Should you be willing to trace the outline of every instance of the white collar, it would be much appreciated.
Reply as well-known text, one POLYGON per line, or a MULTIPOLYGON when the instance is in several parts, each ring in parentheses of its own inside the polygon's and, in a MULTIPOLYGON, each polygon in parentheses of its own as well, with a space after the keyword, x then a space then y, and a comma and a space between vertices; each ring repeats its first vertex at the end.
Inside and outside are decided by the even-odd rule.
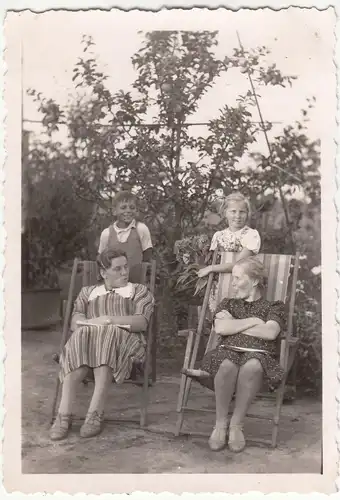
POLYGON ((117 233, 121 233, 129 231, 133 228, 136 228, 136 221, 135 219, 125 228, 121 228, 117 226, 117 222, 115 221, 113 225, 115 230, 117 233))
POLYGON ((125 287, 114 288, 111 290, 125 298, 131 298, 133 294, 133 288, 134 288, 133 284, 129 282, 125 287))
POLYGON ((125 298, 132 298, 133 294, 134 286, 133 284, 129 282, 126 286, 117 288, 113 288, 112 290, 108 290, 106 289, 104 284, 102 285, 97 286, 92 290, 88 299, 89 301, 94 299, 98 297, 109 293, 112 292, 112 291, 125 298))
POLYGON ((246 229, 248 229, 248 226, 247 225, 242 228, 236 231, 231 231, 229 227, 227 229, 229 232, 235 235, 238 235, 239 234, 246 229))

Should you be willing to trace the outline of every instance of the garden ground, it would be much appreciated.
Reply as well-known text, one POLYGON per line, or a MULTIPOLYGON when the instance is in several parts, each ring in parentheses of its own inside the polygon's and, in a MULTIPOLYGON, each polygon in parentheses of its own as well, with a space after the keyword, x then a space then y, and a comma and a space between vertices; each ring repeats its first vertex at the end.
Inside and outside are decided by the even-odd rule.
MULTIPOLYGON (((207 443, 207 438, 198 436, 194 437, 185 435, 176 439, 172 434, 176 420, 175 409, 179 383, 178 369, 167 362, 159 361, 157 384, 150 389, 149 430, 141 430, 136 424, 122 423, 107 423, 101 435, 94 438, 85 440, 79 437, 80 422, 76 422, 68 438, 64 441, 52 443, 48 435, 51 401, 56 380, 57 366, 52 360, 52 356, 58 349, 60 334, 57 330, 22 332, 22 370, 23 376, 22 399, 22 470, 23 474, 70 473, 292 473, 320 473, 321 463, 321 403, 314 399, 300 399, 289 405, 284 405, 282 413, 278 447, 274 450, 259 446, 252 443, 241 454, 233 454, 226 449, 218 453, 210 452, 207 443)), ((112 385, 107 415, 128 418, 138 417, 138 405, 142 390, 134 385, 126 384, 119 386, 112 385)), ((213 422, 212 414, 189 414, 184 430, 210 433, 213 422)), ((247 437, 270 438, 270 425, 256 420, 248 420, 245 429, 247 437)), ((213 408, 212 393, 194 384, 191 399, 193 406, 213 408)), ((89 385, 81 388, 77 404, 77 415, 84 416, 93 386, 89 385)), ((255 403, 261 411, 268 413, 273 402, 264 399, 255 403)))

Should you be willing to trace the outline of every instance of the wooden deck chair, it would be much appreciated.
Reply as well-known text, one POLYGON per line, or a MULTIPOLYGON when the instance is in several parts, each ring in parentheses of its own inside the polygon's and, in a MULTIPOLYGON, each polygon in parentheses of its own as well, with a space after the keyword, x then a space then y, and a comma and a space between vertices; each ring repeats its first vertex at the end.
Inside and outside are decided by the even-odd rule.
MULTIPOLYGON (((142 376, 136 378, 136 380, 129 380, 125 383, 132 383, 142 387, 142 393, 139 422, 141 427, 146 427, 147 421, 148 389, 156 379, 156 331, 155 322, 156 312, 155 309, 150 320, 146 334, 146 356, 142 376)), ((74 261, 72 270, 68 296, 64 309, 62 335, 59 352, 61 352, 67 341, 70 335, 70 324, 74 301, 79 292, 76 288, 76 280, 80 272, 82 286, 90 286, 98 283, 98 268, 95 261, 82 261, 76 258, 74 261)), ((156 267, 156 261, 154 260, 149 263, 142 263, 140 273, 141 279, 141 283, 147 285, 153 296, 155 291, 156 267)), ((55 393, 52 405, 51 418, 52 424, 55 417, 57 404, 60 394, 61 385, 58 377, 56 385, 55 393)), ((54 361, 59 361, 59 354, 53 356, 54 361)), ((116 421, 119 419, 111 419, 116 421)))
MULTIPOLYGON (((299 262, 299 253, 294 256, 290 255, 261 254, 257 256, 265 266, 267 281, 265 298, 270 301, 280 300, 288 304, 288 320, 286 332, 281 332, 278 341, 280 343, 279 356, 280 363, 286 373, 276 393, 276 402, 274 414, 271 418, 248 413, 248 417, 270 420, 273 424, 271 443, 259 439, 255 440, 276 447, 277 443, 278 428, 287 376, 294 359, 298 344, 298 338, 293 335, 293 318, 299 262)), ((197 354, 202 335, 213 278, 210 273, 203 302, 199 315, 198 329, 190 329, 177 332, 181 336, 188 336, 183 369, 194 368, 196 362, 197 354)), ((193 411, 214 412, 214 410, 201 409, 197 410, 187 406, 192 378, 183 374, 181 378, 177 407, 178 417, 175 433, 178 437, 181 431, 185 412, 193 411)), ((232 297, 231 280, 231 273, 220 273, 217 292, 217 304, 225 297, 232 297)), ((205 352, 209 351, 217 345, 217 336, 212 327, 206 347, 205 352)), ((221 263, 236 263, 237 254, 224 251, 221 256, 221 263)), ((218 259, 216 250, 213 256, 213 264, 218 259)))

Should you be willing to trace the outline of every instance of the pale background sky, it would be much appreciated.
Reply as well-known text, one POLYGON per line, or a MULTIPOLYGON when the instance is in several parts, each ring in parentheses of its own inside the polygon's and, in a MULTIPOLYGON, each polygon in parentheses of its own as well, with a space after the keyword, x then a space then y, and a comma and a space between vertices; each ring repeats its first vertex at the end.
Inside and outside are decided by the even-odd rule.
MULTIPOLYGON (((136 77, 130 59, 140 46, 142 36, 136 31, 158 29, 219 29, 219 45, 217 49, 219 56, 231 55, 233 48, 239 46, 235 30, 238 30, 245 48, 253 48, 259 45, 266 45, 273 52, 268 58, 268 63, 275 62, 282 73, 298 76, 292 88, 272 87, 260 88, 260 103, 265 120, 284 122, 274 127, 272 134, 279 133, 283 126, 300 118, 300 110, 306 106, 306 98, 316 96, 318 106, 322 106, 322 98, 329 82, 328 77, 334 68, 332 58, 334 19, 331 11, 292 9, 281 11, 262 10, 254 11, 243 10, 236 12, 221 10, 217 17, 206 10, 193 17, 189 12, 183 12, 180 17, 173 11, 156 14, 118 11, 50 12, 39 14, 27 12, 17 17, 22 38, 23 50, 23 89, 33 88, 65 105, 75 91, 72 81, 72 70, 82 52, 81 39, 83 34, 92 36, 96 45, 95 50, 104 72, 110 76, 107 84, 112 92, 122 89, 126 90, 136 77)), ((233 105, 237 96, 249 89, 249 82, 246 75, 242 75, 236 68, 221 77, 202 101, 198 111, 190 120, 204 122, 216 116, 220 107, 226 103, 233 105)), ((307 131, 312 139, 319 139, 321 135, 320 113, 318 108, 311 113, 307 131)), ((24 93, 24 118, 39 120, 36 103, 24 93)), ((40 125, 26 124, 27 128, 39 133, 40 125)), ((262 149, 264 140, 260 139, 256 149, 262 149)), ((204 134, 203 129, 197 132, 204 134)))

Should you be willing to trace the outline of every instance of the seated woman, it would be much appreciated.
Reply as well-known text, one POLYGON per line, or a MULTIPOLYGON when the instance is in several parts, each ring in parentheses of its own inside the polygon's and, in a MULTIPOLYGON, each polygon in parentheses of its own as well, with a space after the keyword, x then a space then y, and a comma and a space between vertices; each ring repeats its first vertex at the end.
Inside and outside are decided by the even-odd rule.
POLYGON ((128 283, 129 269, 126 254, 121 250, 106 250, 98 256, 97 261, 104 284, 82 288, 75 302, 71 323, 72 333, 61 354, 60 361, 61 368, 60 379, 63 383, 61 401, 56 419, 50 430, 50 439, 59 440, 66 437, 71 426, 72 416, 72 407, 77 386, 87 375, 89 370, 93 370, 95 384, 92 398, 85 421, 80 430, 81 437, 91 437, 101 433, 104 411, 104 405, 112 380, 119 384, 130 377, 133 362, 144 362, 147 343, 142 333, 146 331, 154 306, 154 298, 145 285, 128 283))
POLYGON ((215 391, 216 409, 216 424, 209 440, 210 448, 215 451, 222 449, 226 443, 229 407, 232 397, 235 391, 235 407, 230 421, 228 445, 231 450, 236 452, 244 450, 245 440, 243 433, 243 421, 252 402, 261 387, 264 377, 272 390, 278 386, 282 379, 284 372, 275 357, 278 335, 285 325, 286 314, 284 305, 282 301, 270 302, 261 297, 264 283, 264 267, 256 257, 248 257, 237 262, 232 271, 232 282, 236 298, 224 299, 216 309, 214 327, 219 337, 218 347, 206 353, 203 358, 200 370, 185 370, 186 374, 196 377, 201 384, 215 391))

